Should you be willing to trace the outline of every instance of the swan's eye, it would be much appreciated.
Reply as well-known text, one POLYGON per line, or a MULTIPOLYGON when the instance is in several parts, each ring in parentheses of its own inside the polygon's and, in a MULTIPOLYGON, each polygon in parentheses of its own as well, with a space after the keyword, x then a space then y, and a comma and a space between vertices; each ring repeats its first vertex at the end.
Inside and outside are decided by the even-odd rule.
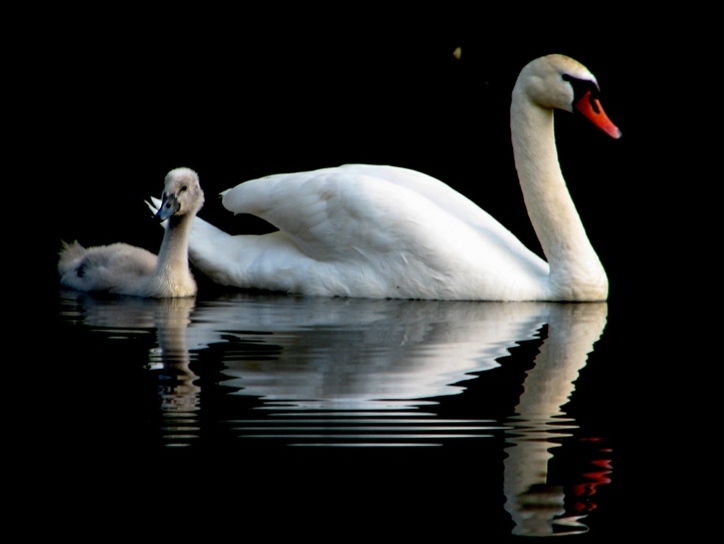
POLYGON ((188 190, 187 186, 183 186, 180 188, 180 192, 184 192, 188 190))

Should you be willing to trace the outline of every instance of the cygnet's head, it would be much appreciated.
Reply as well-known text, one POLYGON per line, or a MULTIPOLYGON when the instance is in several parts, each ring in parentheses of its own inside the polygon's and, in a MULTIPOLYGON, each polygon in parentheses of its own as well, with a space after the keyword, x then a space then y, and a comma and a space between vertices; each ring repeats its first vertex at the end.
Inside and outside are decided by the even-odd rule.
POLYGON ((171 170, 165 177, 165 185, 161 204, 156 215, 157 220, 163 221, 174 215, 178 216, 190 214, 196 214, 202 207, 204 203, 204 194, 201 188, 198 175, 194 170, 185 167, 182 167, 171 170))

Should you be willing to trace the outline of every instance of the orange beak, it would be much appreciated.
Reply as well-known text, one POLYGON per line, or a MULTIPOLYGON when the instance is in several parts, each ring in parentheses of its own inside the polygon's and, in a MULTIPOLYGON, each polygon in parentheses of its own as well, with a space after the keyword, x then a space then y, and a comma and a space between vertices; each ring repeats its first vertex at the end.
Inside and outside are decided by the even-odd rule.
POLYGON ((610 120, 604 111, 598 99, 591 96, 591 91, 587 91, 584 96, 575 103, 575 107, 596 126, 610 136, 616 139, 620 138, 622 134, 620 130, 610 120))

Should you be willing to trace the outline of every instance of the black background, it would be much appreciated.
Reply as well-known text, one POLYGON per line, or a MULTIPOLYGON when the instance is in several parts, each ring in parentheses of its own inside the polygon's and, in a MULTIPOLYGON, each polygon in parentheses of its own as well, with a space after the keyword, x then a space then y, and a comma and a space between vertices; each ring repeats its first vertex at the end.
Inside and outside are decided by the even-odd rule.
MULTIPOLYGON (((491 11, 454 6, 402 12, 368 6, 321 10, 270 5, 267 9, 202 10, 196 6, 165 11, 69 10, 42 13, 8 56, 18 69, 11 85, 18 92, 8 104, 19 119, 9 151, 22 164, 16 186, 33 205, 24 209, 36 228, 22 230, 41 266, 22 272, 28 287, 24 306, 36 311, 45 294, 56 311, 57 254, 61 241, 78 239, 84 246, 124 241, 157 251, 163 234, 143 202, 161 192, 165 173, 183 165, 198 170, 207 198, 200 216, 231 232, 262 232, 269 227, 249 217, 234 217, 218 202, 217 193, 245 180, 267 174, 359 162, 406 166, 438 177, 482 205, 533 249, 539 250, 522 201, 513 162, 508 122, 510 94, 519 70, 534 57, 554 52, 570 55, 586 65, 598 79, 606 112, 624 133, 620 140, 611 139, 581 118, 559 112, 556 121, 560 160, 572 195, 611 281, 609 315, 618 338, 629 336, 631 343, 623 361, 619 352, 599 355, 614 360, 619 378, 612 391, 629 410, 611 416, 628 441, 616 476, 641 484, 612 499, 611 523, 639 518, 640 527, 596 527, 607 538, 623 533, 650 535, 653 526, 687 532, 697 524, 682 521, 691 498, 678 488, 693 481, 681 438, 666 439, 687 395, 676 368, 694 358, 679 358, 682 315, 669 306, 686 271, 679 257, 693 251, 688 240, 676 241, 698 209, 695 178, 682 189, 679 146, 689 133, 673 129, 691 110, 669 111, 677 81, 697 75, 683 68, 686 55, 678 46, 687 21, 679 20, 673 33, 650 13, 638 18, 627 11, 578 6, 564 13, 538 5, 491 11), (639 406, 661 414, 661 426, 632 420, 639 406), (653 442, 662 459, 652 459, 648 447, 653 442), (463 48, 460 61, 452 57, 455 47, 463 48)), ((412 467, 403 453, 387 458, 334 457, 312 461, 301 456, 285 468, 242 458, 223 482, 214 458, 199 459, 197 464, 151 465, 141 474, 158 482, 185 481, 177 497, 154 493, 122 509, 128 520, 148 520, 161 502, 165 517, 173 513, 170 503, 184 497, 188 500, 177 513, 185 520, 199 512, 195 499, 220 501, 218 493, 254 500, 254 489, 238 490, 239 477, 257 469, 269 488, 323 491, 327 495, 317 509, 312 502, 269 528, 315 535, 332 526, 331 511, 355 530, 380 531, 379 519, 394 520, 397 535, 426 535, 426 512, 450 513, 441 529, 475 533, 476 505, 460 499, 486 482, 449 482, 443 464, 461 462, 451 456, 430 456, 430 467, 412 467), (454 505, 466 504, 459 519, 445 509, 452 496, 454 505), (315 476, 331 466, 341 478, 315 476), (414 503, 413 513, 395 510, 414 503)), ((241 515, 232 499, 220 519, 195 527, 208 536, 241 515)), ((106 465, 96 484, 105 501, 125 477, 111 478, 106 465)), ((73 466, 82 466, 85 454, 65 443, 62 455, 81 455, 73 466)), ((260 508, 274 510, 276 494, 270 491, 260 508)), ((57 453, 58 443, 38 447, 44 456, 57 453)), ((112 510, 107 510, 108 523, 120 523, 112 510)), ((58 500, 69 489, 54 489, 58 500)))

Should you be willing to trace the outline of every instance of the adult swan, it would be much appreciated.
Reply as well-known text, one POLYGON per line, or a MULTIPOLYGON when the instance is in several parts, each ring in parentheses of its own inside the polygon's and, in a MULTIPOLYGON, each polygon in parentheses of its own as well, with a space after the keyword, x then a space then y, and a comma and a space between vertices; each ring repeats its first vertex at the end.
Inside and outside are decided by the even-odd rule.
POLYGON ((355 164, 306 172, 273 175, 243 183, 222 193, 224 207, 233 212, 255 214, 280 230, 264 235, 230 235, 195 217, 188 252, 195 266, 219 284, 311 295, 348 297, 520 301, 606 301, 609 283, 604 268, 589 241, 560 170, 554 134, 554 109, 580 112, 613 138, 620 137, 620 130, 609 121, 598 100, 598 82, 585 66, 566 56, 555 54, 533 60, 522 69, 512 92, 511 127, 515 162, 528 213, 548 262, 538 257, 484 210, 442 182, 419 172, 398 167, 355 164))

